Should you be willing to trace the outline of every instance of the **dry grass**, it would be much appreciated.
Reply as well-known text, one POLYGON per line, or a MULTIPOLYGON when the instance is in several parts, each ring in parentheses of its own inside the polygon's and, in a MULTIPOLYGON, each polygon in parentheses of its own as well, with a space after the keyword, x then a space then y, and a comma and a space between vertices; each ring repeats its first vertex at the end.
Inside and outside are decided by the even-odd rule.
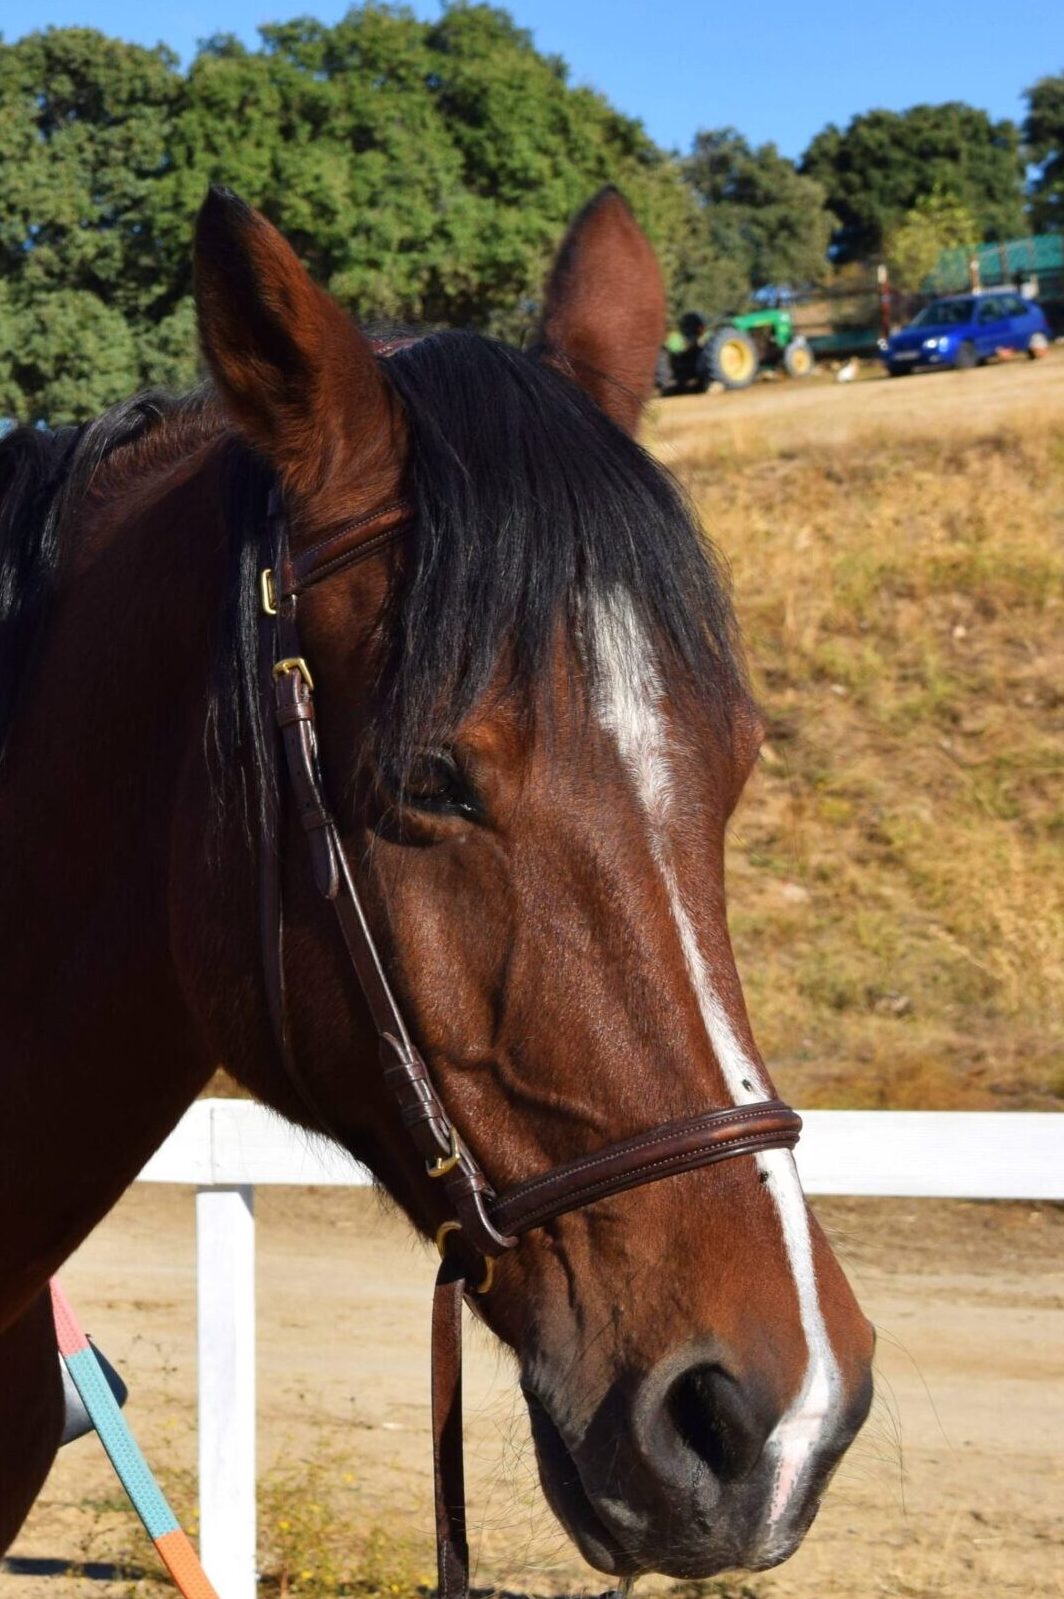
MULTIPOLYGON (((434 1599, 437 1581, 423 1521, 404 1528, 402 1517, 390 1517, 387 1525, 364 1526, 349 1454, 323 1443, 312 1458, 266 1473, 258 1488, 258 1591, 275 1599, 434 1599)), ((104 1580, 107 1593, 132 1599, 165 1599, 174 1589, 124 1493, 117 1487, 103 1499, 83 1499, 80 1550, 65 1574, 68 1581, 104 1580)), ((644 1581, 640 1588, 658 1599, 762 1599, 763 1590, 738 1576, 694 1582, 644 1581)), ((602 1590, 608 1579, 600 1578, 593 1589, 581 1588, 569 1578, 549 1578, 539 1571, 531 1591, 519 1593, 488 1586, 474 1572, 474 1592, 509 1599, 607 1599, 602 1590)), ((193 1502, 194 1482, 190 1472, 169 1464, 166 1489, 186 1531, 196 1540, 199 1529, 193 1502)))
MULTIPOLYGON (((351 1496, 355 1483, 345 1457, 330 1458, 323 1450, 314 1460, 270 1475, 259 1494, 261 1590, 282 1599, 324 1599, 329 1596, 350 1596, 354 1599, 431 1599, 436 1587, 436 1571, 426 1569, 426 1541, 422 1524, 404 1535, 394 1524, 357 1531, 359 1518, 351 1496)), ((661 1578, 641 1586, 666 1599, 758 1599, 762 1591, 738 1577, 695 1582, 669 1582, 661 1578)), ((591 1599, 591 1592, 577 1588, 571 1581, 547 1579, 538 1571, 532 1592, 519 1594, 485 1586, 483 1574, 473 1573, 474 1592, 495 1592, 502 1599, 552 1599, 591 1599)), ((607 1579, 601 1578, 593 1594, 600 1596, 607 1579)))
POLYGON ((427 1568, 425 1526, 417 1524, 404 1535, 401 1521, 391 1523, 386 1531, 379 1526, 363 1527, 357 1496, 357 1481, 348 1454, 332 1454, 323 1447, 314 1458, 270 1473, 259 1489, 259 1551, 262 1591, 284 1598, 299 1595, 314 1599, 327 1595, 350 1595, 365 1599, 418 1599, 435 1589, 435 1572, 427 1568))
POLYGON ((731 922, 755 1030, 786 1091, 804 1104, 1058 1107, 1064 1096, 1064 393, 1057 361, 1038 374, 1039 407, 1016 410, 1017 374, 1005 370, 781 396, 777 427, 765 391, 725 399, 658 411, 655 445, 687 486, 730 562, 753 674, 770 725, 764 760, 735 819, 730 854, 731 922))

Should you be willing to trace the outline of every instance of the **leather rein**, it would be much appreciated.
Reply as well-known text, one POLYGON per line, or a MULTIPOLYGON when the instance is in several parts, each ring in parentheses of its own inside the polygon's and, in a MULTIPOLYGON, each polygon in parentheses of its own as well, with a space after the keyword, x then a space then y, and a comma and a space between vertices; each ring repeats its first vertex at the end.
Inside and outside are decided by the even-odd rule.
POLYGON ((469 1591, 461 1404, 462 1298, 490 1290, 495 1259, 517 1246, 524 1233, 601 1198, 731 1158, 796 1144, 802 1126, 799 1115, 778 1099, 686 1116, 603 1147, 523 1181, 499 1195, 452 1122, 405 1022, 367 919, 339 833, 325 796, 318 754, 312 672, 302 651, 297 621, 298 599, 307 589, 389 547, 411 522, 412 508, 399 500, 302 551, 291 551, 283 502, 276 487, 270 497, 264 540, 267 557, 260 576, 261 618, 260 655, 265 718, 275 724, 288 789, 278 782, 278 807, 266 812, 260 856, 262 945, 268 1003, 277 1044, 288 1077, 322 1129, 332 1132, 290 1044, 285 997, 280 809, 286 792, 307 838, 315 886, 335 912, 340 933, 377 1032, 380 1070, 429 1180, 440 1185, 449 1215, 435 1235, 441 1261, 435 1288, 432 1323, 432 1420, 439 1599, 467 1599, 469 1591))

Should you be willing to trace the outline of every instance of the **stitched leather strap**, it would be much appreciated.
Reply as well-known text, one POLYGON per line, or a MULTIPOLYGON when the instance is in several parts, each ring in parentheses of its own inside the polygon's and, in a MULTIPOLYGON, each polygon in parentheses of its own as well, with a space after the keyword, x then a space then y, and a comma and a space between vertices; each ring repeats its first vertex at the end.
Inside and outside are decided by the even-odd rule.
MULTIPOLYGON (((516 1241, 503 1236, 491 1223, 487 1209, 495 1191, 456 1133, 430 1078, 425 1062, 413 1043, 387 977, 322 787, 311 683, 305 669, 294 665, 273 675, 275 711, 292 797, 310 848, 313 876, 319 892, 332 906, 346 948, 378 1034, 380 1065, 405 1127, 427 1166, 455 1161, 440 1177, 451 1209, 469 1245, 483 1255, 498 1255, 516 1241)), ((278 605, 275 627, 280 661, 302 661, 296 618, 296 596, 290 595, 278 605)), ((313 1092, 304 1085, 304 1099, 313 1092)))
POLYGON ((296 596, 323 579, 377 553, 396 539, 410 522, 413 512, 409 502, 400 499, 366 516, 346 524, 336 532, 303 551, 292 553, 287 549, 287 540, 274 568, 278 598, 296 596))
POLYGON ((801 1117, 783 1103, 777 1100, 685 1118, 659 1127, 554 1168, 505 1192, 491 1207, 491 1221, 503 1233, 519 1235, 554 1218, 609 1195, 657 1181, 674 1174, 769 1148, 794 1146, 801 1132, 801 1117))
POLYGON ((433 1300, 432 1322, 431 1385, 434 1486, 438 1579, 438 1599, 466 1599, 469 1589, 469 1558, 466 1520, 462 1412, 462 1313, 466 1283, 460 1268, 445 1258, 438 1271, 433 1300))

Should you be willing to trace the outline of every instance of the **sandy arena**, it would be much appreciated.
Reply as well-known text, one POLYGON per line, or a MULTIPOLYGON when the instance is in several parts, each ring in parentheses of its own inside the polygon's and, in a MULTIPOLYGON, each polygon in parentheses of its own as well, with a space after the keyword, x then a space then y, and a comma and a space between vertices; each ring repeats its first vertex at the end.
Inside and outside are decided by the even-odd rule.
MULTIPOLYGON (((778 1572, 704 1593, 850 1599, 1064 1595, 1064 1268, 1064 1211, 1061 1207, 835 1199, 817 1206, 879 1330, 878 1397, 872 1419, 836 1479, 803 1551, 778 1572)), ((376 1526, 413 1549, 419 1572, 431 1572, 427 1362, 428 1309, 434 1262, 370 1192, 275 1189, 258 1191, 260 1470, 270 1479, 320 1481, 341 1485, 352 1532, 376 1526)), ((163 1477, 184 1482, 194 1457, 194 1223, 190 1190, 136 1187, 69 1265, 63 1279, 87 1323, 132 1383, 129 1418, 163 1477)), ((467 1373, 471 1521, 479 1579, 528 1592, 600 1591, 606 1584, 576 1560, 539 1497, 525 1419, 510 1365, 485 1334, 471 1334, 467 1373)), ((155 1572, 150 1548, 133 1530, 95 1438, 66 1449, 0 1580, 0 1599, 106 1599, 160 1592, 151 1576, 113 1579, 106 1562, 120 1557, 155 1572), (75 1561, 97 1562, 97 1576, 48 1575, 75 1561)))

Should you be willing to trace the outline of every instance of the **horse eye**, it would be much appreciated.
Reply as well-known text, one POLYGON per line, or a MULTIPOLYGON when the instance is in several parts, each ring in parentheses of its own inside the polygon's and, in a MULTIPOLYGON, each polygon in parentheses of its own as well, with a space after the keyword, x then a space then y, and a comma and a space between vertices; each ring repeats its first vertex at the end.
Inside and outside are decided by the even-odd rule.
POLYGON ((475 819, 481 815, 480 801, 472 782, 462 770, 453 752, 448 750, 424 751, 411 771, 403 788, 403 800, 407 806, 433 814, 458 815, 475 819))

